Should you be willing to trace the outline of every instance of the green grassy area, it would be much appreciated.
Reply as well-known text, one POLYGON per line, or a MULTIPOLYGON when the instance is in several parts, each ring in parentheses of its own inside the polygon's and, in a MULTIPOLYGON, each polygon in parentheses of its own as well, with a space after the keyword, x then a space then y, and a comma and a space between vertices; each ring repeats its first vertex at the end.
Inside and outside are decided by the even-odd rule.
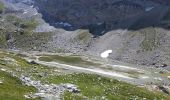
POLYGON ((0 4, 0 14, 3 12, 4 8, 5 8, 3 3, 1 1, 0 4))
POLYGON ((160 45, 159 38, 157 35, 157 34, 156 30, 152 27, 148 28, 147 28, 140 31, 140 33, 144 36, 144 40, 142 41, 141 45, 140 45, 143 50, 147 51, 151 51, 155 49, 160 45))
MULTIPOLYGON (((129 100, 133 99, 138 98, 138 100, 143 100, 141 99, 146 98, 146 100, 155 100, 153 99, 161 100, 162 98, 165 100, 169 100, 170 98, 170 97, 157 92, 152 92, 147 90, 143 88, 138 88, 137 86, 131 85, 127 83, 118 81, 114 79, 108 78, 101 76, 93 74, 78 73, 66 74, 58 72, 53 71, 55 70, 59 70, 59 69, 52 67, 47 67, 42 65, 29 63, 23 59, 22 60, 23 55, 20 56, 19 54, 11 53, 0 52, 0 65, 15 72, 19 75, 22 73, 31 77, 34 79, 41 80, 42 82, 49 83, 59 84, 64 83, 71 83, 77 85, 81 92, 77 94, 75 93, 65 92, 62 99, 65 100, 82 100, 87 99, 92 100, 96 99, 97 100, 101 100, 102 98, 110 100, 129 100), (16 65, 9 60, 4 60, 4 58, 8 58, 15 59, 15 61, 14 62, 18 65, 16 65), (20 68, 21 70, 22 71, 17 71, 16 68, 20 68)), ((80 60, 81 61, 78 57, 76 60, 72 60, 70 61, 71 58, 67 58, 68 62, 74 61, 73 62, 75 63, 80 60)), ((131 74, 137 74, 134 72, 128 72, 131 74)), ((65 58, 60 58, 61 61, 65 58)), ((17 96, 17 94, 13 96, 17 96)), ((27 89, 27 87, 24 88, 27 89)), ((58 55, 57 58, 58 60, 58 55)), ((9 99, 4 99, 7 100, 9 99)))
POLYGON ((40 100, 40 98, 34 99, 27 99, 23 96, 25 95, 32 94, 30 93, 35 93, 37 90, 35 88, 23 85, 21 81, 17 78, 13 77, 7 73, 5 72, 0 71, 0 79, 3 83, 0 84, 0 99, 3 100, 40 100))
POLYGON ((31 30, 35 28, 36 28, 37 24, 38 26, 38 21, 37 21, 33 18, 28 20, 26 19, 22 19, 14 15, 7 15, 9 16, 5 16, 7 17, 5 18, 7 22, 9 22, 15 25, 16 26, 26 29, 30 29, 31 30))
POLYGON ((166 76, 170 76, 170 73, 164 72, 166 73, 162 73, 161 76, 168 77, 166 76))
POLYGON ((4 22, 0 23, 0 48, 8 48, 8 46, 16 45, 15 46, 16 48, 20 48, 24 50, 41 50, 44 46, 49 40, 51 38, 52 34, 51 32, 33 32, 34 29, 39 25, 38 21, 37 21, 33 18, 27 19, 23 19, 18 17, 14 15, 6 15, 8 16, 3 16, 4 20, 5 18, 4 22), (12 45, 7 44, 9 39, 11 39, 12 36, 13 40, 12 45))
POLYGON ((7 46, 6 34, 5 34, 3 30, 0 30, 0 48, 6 48, 7 46))
POLYGON ((91 40, 90 39, 92 36, 88 30, 78 30, 77 32, 77 36, 73 39, 76 40, 77 40, 83 43, 89 43, 87 42, 91 40))
POLYGON ((88 66, 99 66, 100 64, 95 63, 88 61, 84 60, 80 57, 76 56, 66 56, 52 55, 45 55, 47 56, 43 56, 38 59, 42 61, 52 62, 50 61, 55 61, 63 63, 65 63, 73 65, 80 65, 80 64, 85 67, 88 66))
MULTIPOLYGON (((170 98, 170 97, 157 92, 153 92, 146 90, 147 89, 136 87, 138 86, 131 85, 127 83, 118 81, 114 79, 108 78, 101 76, 93 74, 77 73, 71 73, 69 74, 57 72, 54 70, 59 70, 59 69, 52 67, 48 67, 34 63, 30 63, 22 59, 23 55, 20 56, 19 54, 11 53, 0 52, 0 66, 2 66, 13 71, 14 72, 19 75, 22 73, 23 74, 29 76, 34 79, 40 80, 45 83, 52 83, 56 84, 67 83, 71 83, 77 85, 81 92, 77 94, 75 93, 71 93, 66 91, 63 95, 63 100, 82 100, 86 99, 91 100, 97 99, 95 100, 101 100, 102 98, 110 100, 134 100, 136 97, 139 100, 146 98, 146 100, 155 100, 153 99, 159 100, 163 99, 165 100, 169 100, 170 98), (5 58, 10 58, 15 59, 15 61, 5 60, 3 59, 5 58), (20 68, 21 70, 22 71, 17 71, 16 68, 20 68), (15 63, 11 63, 11 62, 15 62, 15 63), (17 65, 15 65, 16 62, 17 65)), ((25 94, 29 93, 31 91, 35 92, 34 88, 24 86, 23 88, 24 90, 17 89, 23 93, 19 92, 21 97, 25 94), (27 92, 22 92, 28 90, 26 89, 30 90, 27 92)), ((11 90, 14 87, 9 83, 14 83, 12 82, 8 82, 10 85, 8 86, 11 90)), ((16 81, 20 83, 15 84, 20 87, 23 87, 21 86, 16 84, 18 84, 22 83, 18 80, 16 81)), ((0 96, 4 96, 4 95, 1 90, 0 92, 0 96)), ((14 93, 14 98, 18 96, 18 91, 15 95, 14 93)), ((3 77, 7 76, 9 76, 3 73, 4 76, 2 76, 3 77)), ((78 60, 78 57, 75 61, 74 59, 73 62, 78 60)), ((133 74, 135 73, 133 72, 129 72, 133 74)), ((24 100, 22 98, 18 100, 24 100)), ((3 99, 6 100, 11 100, 9 99, 3 99)), ((14 91, 10 90, 15 93, 14 89, 14 91)), ((0 73, 0 76, 1 78, 1 74, 0 73)), ((67 62, 71 61, 67 59, 69 61, 67 62)))
POLYGON ((44 32, 40 33, 34 33, 22 35, 17 35, 16 33, 15 38, 15 44, 17 48, 22 48, 24 50, 41 50, 41 49, 44 45, 45 44, 48 42, 52 34, 53 33, 47 32, 44 32))
POLYGON ((22 19, 16 16, 12 15, 7 15, 9 16, 5 16, 7 17, 5 18, 7 22, 13 24, 15 26, 17 27, 15 28, 20 28, 20 30, 17 30, 17 33, 19 33, 19 35, 30 34, 32 34, 32 30, 35 29, 38 24, 39 24, 38 21, 37 22, 34 18, 30 19, 22 19))
POLYGON ((163 99, 165 100, 169 100, 170 98, 169 96, 165 96, 160 93, 154 92, 156 93, 154 93, 143 88, 139 88, 139 87, 122 82, 109 78, 103 77, 98 75, 90 74, 86 74, 80 73, 78 74, 74 73, 76 74, 72 74, 53 76, 49 76, 49 77, 44 79, 44 80, 48 80, 51 83, 59 84, 62 83, 71 83, 77 85, 80 90, 81 90, 81 94, 75 94, 66 92, 63 97, 63 100, 83 100, 84 97, 88 98, 90 100, 95 100, 93 99, 101 100, 103 96, 105 99, 112 100, 133 100, 136 98, 138 99, 136 100, 141 100, 145 98, 147 99, 145 100, 159 100, 163 99))
MULTIPOLYGON (((41 80, 41 78, 45 78, 47 74, 48 75, 55 75, 62 74, 62 72, 56 72, 58 69, 55 67, 49 67, 34 63, 27 62, 26 60, 22 58, 25 55, 14 54, 16 53, 10 53, 0 52, 0 68, 4 68, 8 70, 10 70, 16 73, 16 75, 21 76, 19 75, 23 74, 27 76, 31 76, 30 77, 36 80, 41 80), (8 59, 12 59, 16 61, 5 60, 5 58, 8 59)), ((44 82, 46 82, 45 80, 44 82)))

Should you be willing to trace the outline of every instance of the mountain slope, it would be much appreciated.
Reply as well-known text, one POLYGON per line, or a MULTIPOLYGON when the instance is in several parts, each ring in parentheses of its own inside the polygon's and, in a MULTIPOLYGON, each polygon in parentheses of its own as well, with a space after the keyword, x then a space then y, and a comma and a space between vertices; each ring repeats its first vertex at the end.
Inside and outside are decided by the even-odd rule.
MULTIPOLYGON (((10 37, 12 32, 5 31, 5 35, 3 34, 4 38, 2 39, 2 43, 1 48, 8 48, 24 50, 35 50, 55 52, 69 52, 77 54, 91 56, 99 58, 101 53, 109 49, 113 49, 113 53, 107 58, 113 61, 116 60, 131 63, 146 65, 153 65, 170 64, 170 30, 170 14, 169 1, 151 0, 138 0, 134 1, 130 0, 101 0, 100 2, 95 0, 83 1, 85 0, 65 0, 61 1, 55 0, 51 0, 47 2, 46 0, 37 0, 33 2, 29 0, 10 0, 5 2, 6 6, 6 10, 0 15, 5 16, 11 14, 11 13, 26 20, 29 15, 29 19, 34 19, 40 23, 35 28, 30 30, 32 35, 18 35, 8 41, 3 39, 7 36, 10 37), (35 11, 39 10, 39 14, 35 11), (49 26, 48 23, 54 27, 49 26), (11 42, 13 39, 16 40, 11 42), (8 44, 4 46, 4 44, 8 44), (70 30, 72 31, 65 31, 70 30)), ((16 29, 24 29, 20 27, 18 28, 14 25, 16 29)), ((4 30, 12 30, 8 28, 4 30)))

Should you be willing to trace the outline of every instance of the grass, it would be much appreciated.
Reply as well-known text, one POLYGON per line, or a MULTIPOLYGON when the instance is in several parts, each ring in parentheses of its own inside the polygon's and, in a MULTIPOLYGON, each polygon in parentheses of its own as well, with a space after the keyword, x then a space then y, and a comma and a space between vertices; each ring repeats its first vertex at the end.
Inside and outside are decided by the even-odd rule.
POLYGON ((0 14, 3 12, 4 8, 5 8, 3 3, 1 1, 0 4, 0 14))
MULTIPOLYGON (((154 92, 154 93, 143 88, 140 88, 136 86, 128 84, 128 83, 118 81, 114 79, 108 78, 101 76, 93 74, 77 73, 66 74, 58 72, 53 71, 58 69, 51 67, 47 67, 42 65, 29 63, 23 59, 21 54, 21 58, 18 54, 10 53, 0 52, 0 66, 2 66, 8 69, 12 70, 17 73, 27 75, 33 78, 34 79, 40 80, 44 83, 52 83, 56 84, 67 83, 71 83, 77 85, 81 92, 77 94, 75 93, 71 93, 67 91, 63 94, 63 100, 82 100, 86 99, 91 100, 97 99, 95 100, 101 100, 102 98, 110 100, 132 100, 136 98, 136 97, 140 100, 144 98, 148 100, 152 100, 156 99, 157 100, 161 100, 162 98, 165 100, 169 100, 170 98, 170 97, 157 92, 154 92), (9 57, 16 60, 18 65, 16 66, 15 64, 7 63, 10 61, 3 61, 3 58, 6 58, 9 57), (16 68, 22 68, 21 72, 16 71, 16 68), (47 76, 43 76, 44 73, 47 73, 47 76)), ((10 95, 9 95, 7 99, 5 98, 5 94, 7 90, 5 90, 4 85, 0 91, 0 98, 1 96, 6 99, 1 99, 4 100, 12 100, 10 99, 15 100, 15 98, 22 98, 18 100, 25 100, 22 96, 31 92, 35 92, 36 91, 33 87, 29 87, 21 85, 20 86, 21 82, 16 78, 10 77, 7 85, 8 85, 8 90, 9 90, 14 93, 10 95), (18 97, 18 93, 20 94, 18 97), (12 88, 16 87, 15 88, 15 89, 12 88)), ((2 72, 0 72, 0 79, 1 81, 1 77, 6 77, 11 76, 6 73, 2 72)), ((70 62, 71 61, 67 59, 66 61, 70 62)), ((76 61, 75 59, 75 63, 78 59, 78 57, 76 61)), ((0 89, 1 89, 1 83, 0 85, 0 89)), ((131 72, 129 73, 133 73, 135 72, 131 72)))
POLYGON ((11 23, 14 24, 14 25, 24 29, 29 29, 30 30, 35 29, 38 24, 38 20, 37 22, 34 18, 30 19, 26 20, 28 19, 22 19, 16 16, 12 15, 8 15, 7 17, 6 15, 6 20, 11 23))
POLYGON ((85 30, 80 30, 76 33, 78 33, 77 38, 78 39, 85 42, 91 37, 91 33, 90 35, 89 31, 85 30))
POLYGON ((0 84, 0 99, 3 100, 40 100, 39 98, 35 99, 27 99, 23 96, 29 94, 36 92, 36 89, 32 87, 28 86, 24 86, 21 81, 17 78, 16 77, 12 77, 12 76, 5 72, 0 71, 0 81, 1 79, 3 83, 0 84))
POLYGON ((7 48, 9 45, 10 47, 15 45, 15 47, 20 49, 21 47, 24 50, 40 50, 44 47, 45 49, 44 45, 48 42, 51 37, 52 33, 50 32, 42 32, 36 33, 38 32, 33 32, 33 31, 37 26, 40 23, 33 18, 27 19, 23 19, 18 17, 14 15, 10 15, 6 16, 3 16, 5 20, 3 21, 5 22, 0 23, 0 27, 1 26, 4 28, 0 29, 0 48, 7 48), (8 44, 10 45, 7 44, 8 39, 11 39, 11 37, 13 38, 12 45, 8 44))
POLYGON ((35 19, 32 19, 28 20, 24 20, 21 24, 21 28, 22 28, 26 29, 31 30, 35 29, 38 24, 38 20, 37 22, 35 19))
POLYGON ((24 50, 41 50, 41 49, 44 45, 45 44, 47 43, 52 34, 51 32, 33 33, 35 32, 29 33, 29 30, 28 32, 27 30, 28 34, 20 35, 17 34, 13 37, 15 37, 15 46, 18 48, 22 48, 24 50))
POLYGON ((19 35, 28 34, 32 34, 32 30, 35 29, 38 24, 39 24, 38 21, 37 22, 34 18, 30 19, 22 19, 16 16, 12 15, 8 15, 7 17, 6 15, 6 21, 12 24, 18 28, 19 28, 21 29, 17 31, 21 34, 19 35))
POLYGON ((62 83, 71 83, 77 85, 80 90, 81 90, 81 94, 77 94, 71 93, 66 92, 63 96, 63 100, 84 100, 83 98, 85 97, 89 99, 90 100, 95 100, 93 99, 101 100, 103 96, 105 99, 112 100, 134 100, 137 96, 138 100, 143 100, 141 99, 146 98, 146 100, 159 100, 163 99, 165 100, 169 100, 170 98, 169 96, 165 96, 160 93, 154 92, 156 93, 154 93, 143 88, 139 88, 139 87, 122 82, 112 79, 104 77, 97 75, 92 74, 88 74, 78 73, 80 74, 74 73, 76 74, 71 74, 54 76, 50 76, 44 80, 48 80, 51 83, 59 84, 62 83))
POLYGON ((160 74, 165 77, 170 76, 170 73, 165 72, 165 73, 160 74))
POLYGON ((6 48, 7 44, 6 35, 3 30, 0 30, 0 47, 2 48, 6 48))
POLYGON ((15 54, 11 53, 6 54, 8 53, 1 52, 0 55, 0 65, 5 67, 6 68, 10 69, 11 70, 16 71, 17 68, 20 68, 21 70, 22 71, 17 73, 21 74, 19 73, 24 73, 30 75, 30 76, 33 75, 37 77, 40 75, 37 73, 47 73, 45 72, 49 73, 53 73, 51 71, 55 70, 52 68, 51 68, 41 65, 34 63, 36 64, 32 64, 28 62, 24 59, 21 57, 19 57, 24 55, 15 54), (3 59, 6 58, 14 59, 16 61, 7 61, 3 59))
POLYGON ((77 34, 75 38, 74 37, 73 41, 80 41, 78 42, 85 44, 83 43, 88 43, 90 40, 92 35, 90 34, 88 30, 77 30, 76 34, 77 32, 77 34))
POLYGON ((63 95, 62 100, 85 100, 88 99, 79 94, 75 94, 67 91, 64 93, 64 97, 63 95))
POLYGON ((145 29, 140 31, 142 35, 143 34, 144 35, 144 39, 141 44, 142 45, 140 45, 143 50, 147 51, 151 51, 155 49, 160 45, 159 38, 157 35, 156 30, 152 27, 148 28, 145 29))
POLYGON ((73 65, 81 65, 85 67, 86 66, 99 66, 99 64, 84 60, 80 57, 74 56, 65 56, 53 55, 49 55, 47 56, 43 56, 39 58, 39 60, 44 61, 50 62, 53 61, 57 61, 63 63, 65 63, 73 65))

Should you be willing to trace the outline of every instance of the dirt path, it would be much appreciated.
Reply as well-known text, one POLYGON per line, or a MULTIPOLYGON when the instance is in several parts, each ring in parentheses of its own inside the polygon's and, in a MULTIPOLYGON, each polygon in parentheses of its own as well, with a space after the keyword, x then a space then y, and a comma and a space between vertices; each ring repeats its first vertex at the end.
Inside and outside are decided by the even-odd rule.
POLYGON ((132 84, 139 85, 144 85, 149 83, 162 84, 166 84, 170 83, 170 79, 169 81, 167 78, 162 77, 158 74, 151 72, 147 70, 136 68, 128 66, 120 65, 114 65, 108 64, 105 66, 111 66, 113 69, 110 70, 101 68, 97 68, 93 67, 87 68, 80 66, 75 66, 67 64, 56 62, 51 62, 41 61, 37 59, 36 60, 32 59, 26 58, 27 61, 33 61, 33 60, 37 63, 48 66, 50 66, 54 67, 67 69, 71 71, 78 72, 87 73, 91 73, 100 75, 113 78, 118 80, 127 82, 132 84))

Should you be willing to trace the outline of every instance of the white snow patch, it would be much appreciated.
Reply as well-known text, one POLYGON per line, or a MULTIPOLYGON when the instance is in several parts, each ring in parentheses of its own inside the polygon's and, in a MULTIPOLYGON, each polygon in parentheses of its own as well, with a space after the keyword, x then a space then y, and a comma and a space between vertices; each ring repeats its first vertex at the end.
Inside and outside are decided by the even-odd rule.
POLYGON ((25 9, 23 13, 24 14, 28 13, 27 9, 26 11, 25 9))
POLYGON ((71 27, 72 25, 68 23, 64 22, 58 22, 55 24, 60 25, 71 27))
POLYGON ((125 69, 138 70, 139 70, 139 69, 131 67, 119 65, 110 65, 115 68, 116 67, 125 69))
POLYGON ((32 8, 35 6, 32 6, 34 5, 30 6, 32 8))
POLYGON ((150 77, 146 76, 140 76, 140 78, 144 79, 148 79, 150 77))
POLYGON ((146 12, 150 11, 155 7, 147 7, 145 10, 146 12))
POLYGON ((5 62, 6 61, 16 62, 16 60, 12 58, 8 57, 4 58, 5 62))
POLYGON ((0 21, 3 22, 5 21, 5 19, 1 19, 0 21))
POLYGON ((45 93, 35 93, 34 95, 38 96, 41 95, 45 95, 45 93))
POLYGON ((153 79, 161 81, 163 80, 159 77, 156 77, 153 79))
POLYGON ((25 98, 29 99, 31 97, 28 95, 24 95, 25 98))
POLYGON ((1 68, 1 71, 6 71, 6 69, 1 68))
POLYGON ((170 79, 170 76, 168 76, 166 77, 170 79))
POLYGON ((102 52, 100 56, 103 58, 108 58, 109 54, 113 52, 112 50, 107 50, 103 52, 103 54, 102 52))
POLYGON ((38 13, 37 12, 32 15, 37 15, 38 13))

